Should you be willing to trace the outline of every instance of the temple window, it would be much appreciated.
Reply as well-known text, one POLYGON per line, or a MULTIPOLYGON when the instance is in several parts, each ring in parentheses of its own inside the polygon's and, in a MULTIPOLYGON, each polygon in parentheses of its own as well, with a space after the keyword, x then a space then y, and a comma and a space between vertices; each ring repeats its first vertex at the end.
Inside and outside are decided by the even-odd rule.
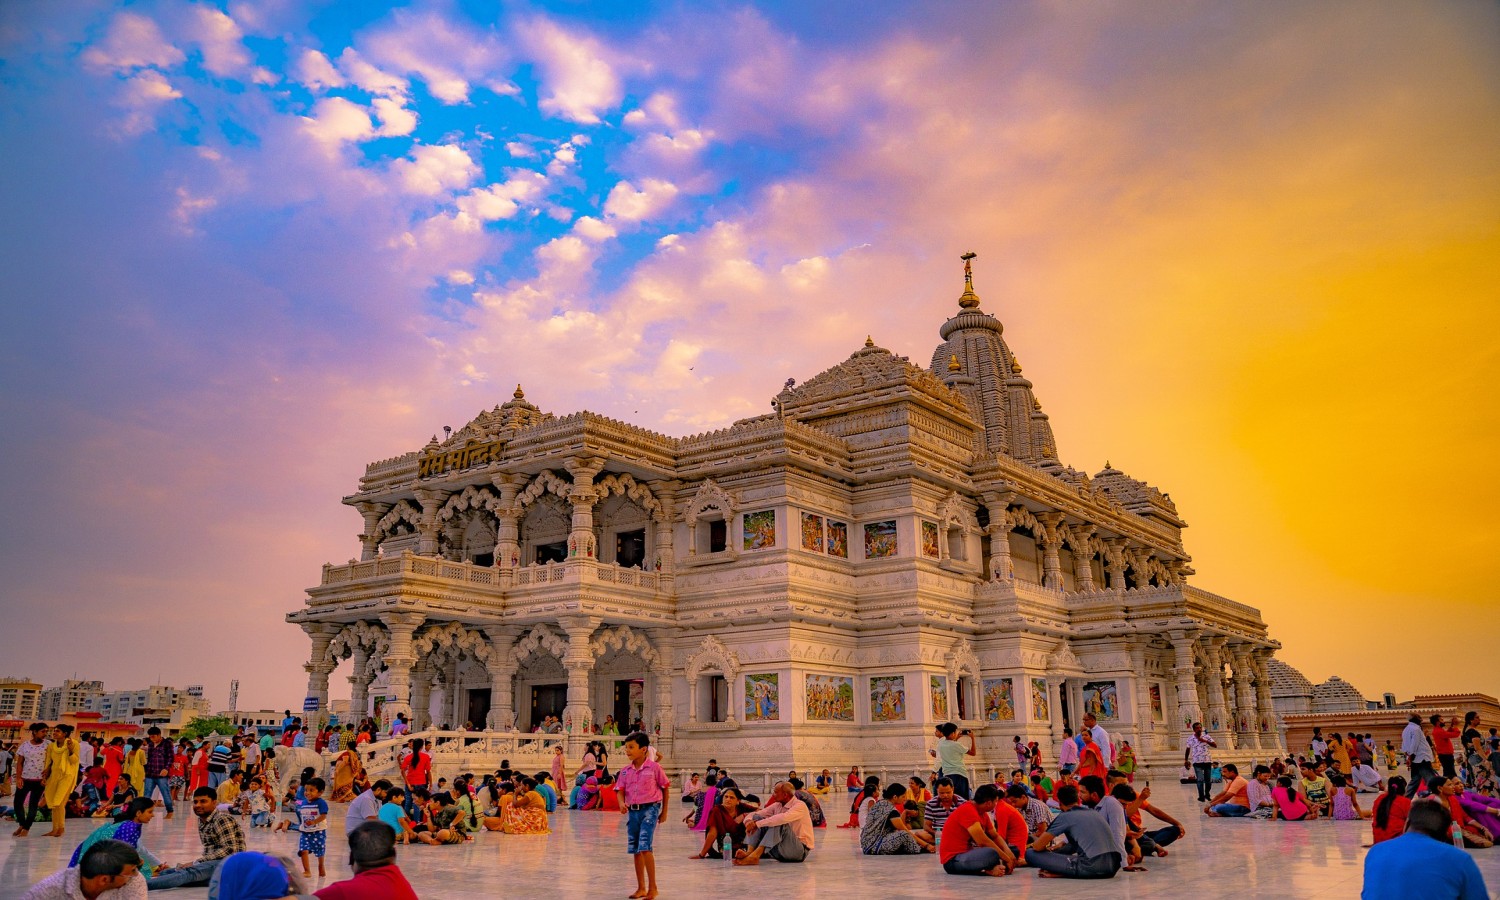
POLYGON ((704 708, 700 709, 700 718, 709 722, 723 722, 727 720, 730 707, 729 700, 729 687, 727 679, 721 674, 703 675, 700 682, 700 702, 704 708))
POLYGON ((644 567, 644 562, 646 558, 646 533, 644 528, 618 533, 615 540, 614 559, 615 564, 622 567, 644 567))
POLYGON ((700 518, 696 525, 694 538, 697 552, 707 554, 723 552, 728 548, 727 536, 728 531, 726 519, 722 515, 712 519, 700 518))
POLYGON ((541 564, 566 562, 568 555, 568 549, 567 540, 537 545, 536 550, 536 564, 541 564))

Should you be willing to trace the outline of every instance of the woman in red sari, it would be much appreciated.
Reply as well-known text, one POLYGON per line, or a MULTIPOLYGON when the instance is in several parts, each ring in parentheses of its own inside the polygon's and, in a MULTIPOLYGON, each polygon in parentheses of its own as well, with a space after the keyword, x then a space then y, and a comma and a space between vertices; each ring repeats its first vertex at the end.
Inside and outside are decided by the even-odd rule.
POLYGON ((190 772, 189 796, 200 787, 208 786, 208 777, 209 749, 206 741, 202 741, 194 750, 191 759, 189 772, 190 772))
POLYGON ((116 737, 100 751, 103 766, 107 775, 109 792, 112 796, 117 787, 124 765, 125 755, 123 738, 116 737))

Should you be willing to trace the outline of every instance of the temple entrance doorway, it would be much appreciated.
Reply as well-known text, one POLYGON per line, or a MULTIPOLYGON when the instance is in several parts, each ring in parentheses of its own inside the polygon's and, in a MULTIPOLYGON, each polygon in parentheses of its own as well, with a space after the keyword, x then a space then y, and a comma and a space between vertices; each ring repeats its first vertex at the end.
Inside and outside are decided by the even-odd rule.
POLYGON ((469 689, 467 695, 467 711, 466 720, 474 724, 476 728, 482 729, 486 727, 492 700, 490 687, 481 689, 469 689))
POLYGON ((566 683, 560 684, 541 684, 532 686, 530 726, 534 727, 541 724, 546 717, 551 716, 561 718, 567 703, 567 695, 568 687, 566 683))
POLYGON ((644 720, 645 712, 645 679, 619 679, 614 682, 614 690, 612 714, 619 727, 620 734, 624 735, 629 733, 631 723, 638 718, 644 720))

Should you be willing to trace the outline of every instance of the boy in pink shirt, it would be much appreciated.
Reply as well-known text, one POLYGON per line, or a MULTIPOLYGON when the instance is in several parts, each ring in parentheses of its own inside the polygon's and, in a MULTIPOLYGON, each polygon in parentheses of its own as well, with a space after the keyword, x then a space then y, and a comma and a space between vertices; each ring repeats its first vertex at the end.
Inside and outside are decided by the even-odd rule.
POLYGON ((628 852, 633 855, 638 888, 629 898, 652 900, 658 896, 652 842, 660 814, 667 804, 670 782, 658 763, 648 758, 649 736, 643 732, 634 732, 627 737, 623 747, 630 763, 616 774, 616 787, 621 797, 621 811, 628 815, 628 852))

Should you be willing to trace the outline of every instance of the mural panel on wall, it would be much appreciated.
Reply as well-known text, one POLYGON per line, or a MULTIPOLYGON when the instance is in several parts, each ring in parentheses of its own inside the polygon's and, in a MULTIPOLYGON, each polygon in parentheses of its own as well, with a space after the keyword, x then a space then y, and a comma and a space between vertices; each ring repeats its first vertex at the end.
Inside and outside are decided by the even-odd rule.
POLYGON ((846 676, 807 674, 805 678, 805 713, 808 721, 854 722, 854 678, 846 676))
POLYGON ((947 676, 932 675, 930 679, 931 708, 934 721, 941 722, 946 721, 949 717, 949 711, 947 685, 947 676))
POLYGON ((766 510, 745 515, 743 526, 743 549, 747 551, 771 548, 775 546, 776 541, 775 530, 775 510, 766 510))
POLYGON ((802 549, 813 552, 823 552, 824 545, 823 534, 823 517, 807 513, 802 513, 801 520, 802 549))
POLYGON ((982 679, 982 687, 984 711, 984 718, 989 721, 1015 721, 1015 712, 1013 690, 1013 680, 1009 678, 982 679))
POLYGON ((906 715, 905 676, 872 676, 870 682, 871 721, 879 722, 905 721, 906 715))
POLYGON ((921 546, 923 555, 935 559, 940 557, 939 540, 939 530, 936 523, 924 521, 921 524, 921 546))
POLYGON ((1091 712, 1100 720, 1113 720, 1118 718, 1118 700, 1116 682, 1110 681, 1086 682, 1082 687, 1084 712, 1091 712))
POLYGON ((827 551, 830 556, 840 558, 848 558, 848 528, 847 523, 829 520, 827 524, 827 551))
POLYGON ((897 543, 896 522, 891 520, 881 522, 869 523, 864 524, 864 552, 867 559, 890 557, 897 555, 897 543))
POLYGON ((1151 683, 1149 687, 1149 694, 1150 700, 1152 721, 1155 723, 1164 723, 1165 719, 1164 707, 1162 695, 1162 687, 1160 683, 1151 683))
POLYGON ((1050 721, 1050 710, 1048 690, 1046 679, 1033 677, 1031 681, 1031 689, 1033 716, 1034 721, 1050 721))
POLYGON ((744 680, 745 692, 745 721, 775 721, 780 719, 779 696, 779 673, 746 675, 744 680))

